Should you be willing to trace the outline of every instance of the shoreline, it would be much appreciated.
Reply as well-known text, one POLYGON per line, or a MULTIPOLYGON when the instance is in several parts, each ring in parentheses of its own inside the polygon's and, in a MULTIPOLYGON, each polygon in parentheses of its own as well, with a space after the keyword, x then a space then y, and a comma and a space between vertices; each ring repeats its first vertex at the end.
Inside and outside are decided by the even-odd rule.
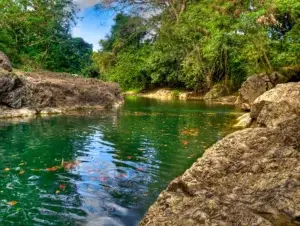
POLYGON ((158 89, 139 92, 128 91, 121 93, 125 96, 133 96, 162 100, 202 100, 206 102, 207 103, 219 104, 224 105, 236 105, 237 98, 238 98, 237 94, 229 95, 222 96, 217 98, 205 98, 205 95, 194 92, 189 91, 185 91, 167 88, 162 88, 158 89))
MULTIPOLYGON (((161 193, 156 201, 150 208, 140 223, 141 226, 162 225, 189 225, 193 226, 206 225, 299 225, 300 193, 299 187, 300 175, 300 101, 299 97, 300 91, 300 83, 287 83, 278 85, 260 96, 253 102, 249 116, 251 121, 247 128, 231 133, 206 150, 203 156, 196 161, 193 165, 180 176, 171 181, 166 189, 161 193)), ((242 119, 247 117, 243 115, 242 119)))

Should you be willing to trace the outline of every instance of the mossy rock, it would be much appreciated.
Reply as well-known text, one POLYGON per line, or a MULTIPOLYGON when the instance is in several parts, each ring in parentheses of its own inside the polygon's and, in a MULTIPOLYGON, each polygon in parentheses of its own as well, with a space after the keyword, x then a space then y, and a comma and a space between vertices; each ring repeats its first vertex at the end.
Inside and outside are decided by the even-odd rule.
POLYGON ((229 95, 229 91, 226 85, 222 84, 216 84, 218 85, 214 85, 212 89, 207 93, 206 94, 204 97, 204 99, 215 99, 221 97, 223 97, 229 95))

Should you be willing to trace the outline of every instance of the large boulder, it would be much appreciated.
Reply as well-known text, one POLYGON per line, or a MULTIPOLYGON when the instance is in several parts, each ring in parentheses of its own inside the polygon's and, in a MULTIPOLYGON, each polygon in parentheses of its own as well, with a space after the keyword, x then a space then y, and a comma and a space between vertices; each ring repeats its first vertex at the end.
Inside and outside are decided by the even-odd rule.
POLYGON ((215 99, 229 95, 229 91, 227 86, 223 84, 218 84, 214 85, 211 89, 204 97, 204 99, 208 100, 213 99, 215 99))
POLYGON ((150 208, 140 225, 168 225, 179 226, 220 225, 296 225, 300 225, 300 122, 300 116, 280 124, 274 128, 249 128, 229 135, 206 151, 202 158, 198 159, 196 163, 181 176, 172 181, 166 190, 161 193, 155 203, 150 208))
POLYGON ((0 68, 0 105, 4 105, 13 108, 17 109, 22 107, 26 97, 26 90, 24 80, 18 77, 11 73, 0 68))
POLYGON ((12 72, 10 71, 12 71, 12 67, 9 59, 1 50, 0 52, 0 68, 4 69, 4 70, 12 72))
POLYGON ((251 111, 250 115, 252 119, 256 121, 259 126, 274 127, 283 122, 300 116, 300 82, 296 83, 279 84, 274 88, 266 92, 257 98, 253 103, 251 107, 251 111))
POLYGON ((172 181, 166 190, 161 193, 156 202, 152 205, 140 225, 196 225, 296 225, 300 225, 300 117, 300 83, 288 83, 278 85, 257 98, 252 105, 251 112, 240 117, 240 120, 245 120, 247 124, 251 122, 253 127, 232 133, 207 150, 203 156, 189 169, 181 176, 172 181))
MULTIPOLYGON (((22 73, 16 74, 0 68, 0 108, 7 109, 6 111, 13 109, 27 108, 30 110, 35 110, 39 113, 44 111, 46 109, 54 108, 65 109, 88 108, 92 107, 97 108, 106 108, 115 107, 117 104, 122 103, 123 99, 119 86, 114 83, 106 83, 100 80, 94 79, 88 79, 77 77, 75 78, 68 74, 46 72, 36 73, 22 73)), ((51 112, 56 111, 52 109, 51 112)))
POLYGON ((238 107, 239 107, 244 110, 249 111, 254 100, 265 92, 273 88, 276 84, 286 82, 287 78, 278 73, 275 72, 270 75, 262 74, 260 74, 251 76, 244 82, 239 90, 239 94, 237 102, 238 107))

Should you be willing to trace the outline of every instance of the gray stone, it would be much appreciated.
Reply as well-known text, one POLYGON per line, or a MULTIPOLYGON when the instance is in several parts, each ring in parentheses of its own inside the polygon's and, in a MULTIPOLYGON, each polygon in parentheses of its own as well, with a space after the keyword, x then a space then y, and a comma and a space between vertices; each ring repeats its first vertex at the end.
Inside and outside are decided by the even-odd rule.
POLYGON ((12 67, 9 59, 1 50, 0 53, 0 68, 4 69, 5 70, 10 72, 12 71, 12 67))
POLYGON ((233 133, 229 135, 206 151, 203 157, 198 159, 196 163, 181 176, 172 181, 166 190, 161 193, 155 203, 150 208, 140 225, 187 225, 191 226, 206 225, 299 225, 300 209, 300 134, 300 117, 280 124, 275 128, 250 128, 233 133))
MULTIPOLYGON (((263 225, 300 225, 300 117, 300 83, 287 83, 278 85, 257 98, 252 105, 250 114, 253 127, 232 133, 207 150, 203 156, 196 161, 185 173, 174 180, 169 184, 167 189, 160 194, 157 200, 150 208, 140 225, 181 225, 263 225)), ((249 120, 249 113, 239 118, 249 120)))
POLYGON ((51 113, 58 113, 69 110, 67 109, 82 108, 115 108, 124 101, 119 86, 114 83, 106 83, 100 80, 94 79, 87 79, 80 77, 73 77, 67 74, 47 72, 35 73, 18 73, 18 75, 0 68, 0 107, 7 107, 13 109, 27 108, 35 110, 38 114, 51 113))
POLYGON ((274 88, 266 92, 255 100, 253 104, 252 104, 250 116, 254 120, 261 126, 274 127, 283 122, 290 119, 295 117, 300 116, 300 82, 296 83, 279 84, 274 88))
POLYGON ((244 82, 239 90, 239 94, 237 102, 237 106, 244 110, 245 110, 249 111, 253 102, 254 102, 256 98, 263 94, 265 92, 273 88, 276 84, 286 82, 286 77, 282 76, 278 73, 274 72, 274 73, 270 75, 262 74, 255 75, 248 77, 248 79, 244 82))

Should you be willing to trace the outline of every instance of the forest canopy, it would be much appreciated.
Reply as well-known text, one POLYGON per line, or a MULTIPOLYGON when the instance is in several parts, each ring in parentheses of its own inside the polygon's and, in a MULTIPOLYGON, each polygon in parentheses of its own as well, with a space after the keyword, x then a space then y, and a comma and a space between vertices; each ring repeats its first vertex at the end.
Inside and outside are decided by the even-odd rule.
POLYGON ((247 77, 256 73, 264 73, 269 74, 275 71, 279 72, 287 68, 300 68, 300 2, 296 0, 152 0, 129 1, 125 0, 99 1, 94 10, 116 10, 117 12, 110 34, 104 39, 99 41, 102 50, 92 53, 92 46, 80 38, 73 38, 70 34, 70 28, 76 20, 76 7, 71 0, 36 0, 26 1, 0 0, 0 15, 2 19, 0 23, 0 49, 10 56, 15 66, 46 69, 50 70, 84 74, 88 76, 98 76, 102 79, 117 82, 125 89, 145 89, 153 87, 172 87, 189 89, 201 92, 208 90, 216 83, 222 83, 232 90, 236 90, 247 77))

